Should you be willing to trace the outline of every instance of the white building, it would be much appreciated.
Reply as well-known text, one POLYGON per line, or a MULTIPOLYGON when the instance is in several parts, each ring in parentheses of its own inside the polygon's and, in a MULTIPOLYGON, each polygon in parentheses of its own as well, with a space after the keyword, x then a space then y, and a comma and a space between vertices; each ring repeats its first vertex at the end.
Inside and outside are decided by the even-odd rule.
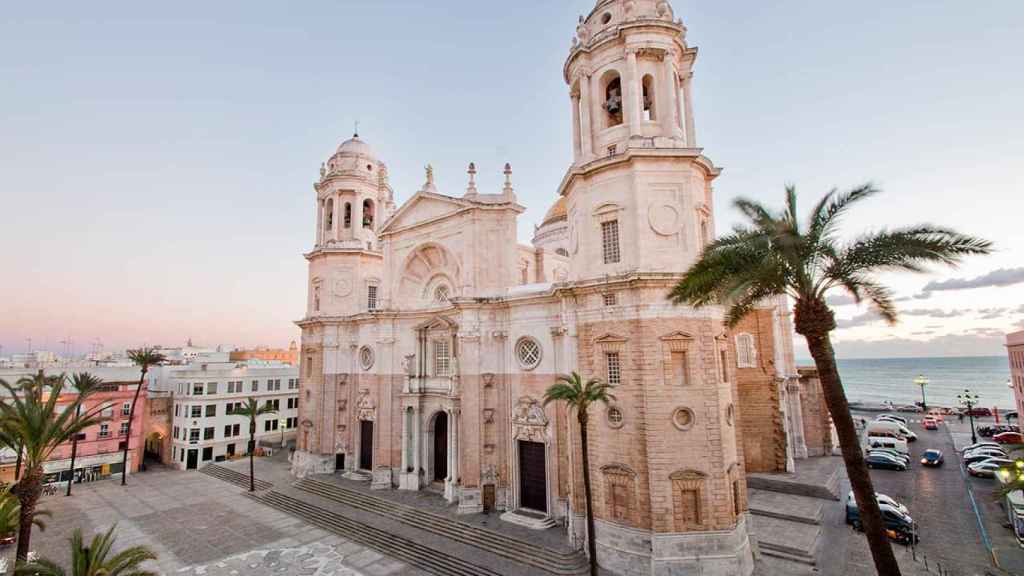
POLYGON ((261 405, 272 404, 276 412, 259 417, 257 421, 256 441, 264 445, 279 445, 294 438, 297 421, 299 367, 273 362, 250 361, 243 363, 221 362, 158 367, 150 373, 150 390, 170 392, 174 401, 171 416, 171 464, 180 469, 196 469, 210 462, 219 461, 248 453, 249 430, 248 419, 233 415, 235 409, 253 396, 261 405))

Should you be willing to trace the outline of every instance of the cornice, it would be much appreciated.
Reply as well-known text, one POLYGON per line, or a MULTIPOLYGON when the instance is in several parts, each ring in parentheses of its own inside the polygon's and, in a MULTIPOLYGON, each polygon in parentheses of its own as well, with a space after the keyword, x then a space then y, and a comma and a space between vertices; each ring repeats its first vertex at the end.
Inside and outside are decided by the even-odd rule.
POLYGON ((713 162, 702 154, 704 148, 628 148, 625 152, 599 158, 582 165, 575 165, 570 166, 559 185, 558 193, 564 196, 567 192, 567 188, 575 178, 593 175, 607 169, 630 162, 636 158, 685 158, 690 159, 704 171, 706 176, 712 179, 716 178, 722 173, 722 168, 714 166, 713 162))

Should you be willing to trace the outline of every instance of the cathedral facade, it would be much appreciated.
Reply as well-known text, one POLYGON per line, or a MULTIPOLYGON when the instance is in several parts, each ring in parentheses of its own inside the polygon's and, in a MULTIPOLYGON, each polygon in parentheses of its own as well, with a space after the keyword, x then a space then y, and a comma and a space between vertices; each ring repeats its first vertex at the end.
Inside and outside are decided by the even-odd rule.
POLYGON ((578 544, 585 536, 580 436, 575 416, 559 403, 543 404, 544 392, 560 375, 575 371, 613 384, 616 401, 592 408, 588 433, 599 563, 618 574, 749 574, 754 569, 744 481, 749 464, 770 471, 785 469, 799 456, 786 394, 796 382, 785 303, 769 303, 736 334, 725 329, 722 309, 675 306, 665 296, 714 235, 713 187, 720 171, 697 144, 690 86, 697 50, 686 43, 686 29, 665 0, 600 0, 589 16, 581 17, 563 73, 569 89, 574 161, 559 184, 553 205, 528 246, 517 243, 516 222, 521 212, 507 164, 503 190, 478 191, 471 163, 466 190, 453 195, 436 189, 431 168, 420 191, 396 207, 386 165, 358 135, 343 143, 322 168, 316 187, 317 243, 309 253, 308 310, 302 321, 300 427, 292 468, 296 475, 337 472, 384 490, 434 491, 466 513, 498 512, 504 520, 543 530, 558 525, 578 544), (748 404, 758 416, 745 424, 742 411, 748 404))

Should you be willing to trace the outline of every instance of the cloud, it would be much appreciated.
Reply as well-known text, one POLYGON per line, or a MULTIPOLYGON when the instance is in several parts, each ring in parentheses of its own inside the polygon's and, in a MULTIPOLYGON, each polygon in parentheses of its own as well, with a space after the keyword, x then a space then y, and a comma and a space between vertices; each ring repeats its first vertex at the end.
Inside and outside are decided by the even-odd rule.
POLYGON ((933 292, 963 290, 988 287, 1004 287, 1024 283, 1024 267, 1020 268, 1010 268, 998 269, 983 275, 968 279, 956 278, 947 280, 930 282, 924 286, 921 293, 914 296, 918 299, 929 299, 933 292))
POLYGON ((1018 328, 1024 329, 1024 319, 1021 320, 1014 324, 1015 327, 1018 328))
POLYGON ((862 314, 857 315, 850 319, 841 319, 836 321, 837 329, 846 329, 869 325, 880 321, 883 319, 874 311, 869 311, 862 314))
POLYGON ((987 320, 1000 318, 1006 315, 1010 310, 1006 308, 986 308, 982 309, 978 309, 977 312, 980 316, 980 319, 987 320))
POLYGON ((927 331, 922 331, 912 332, 911 335, 918 336, 930 336, 935 334, 935 331, 931 330, 925 330, 927 331))
POLYGON ((874 340, 836 338, 835 347, 838 356, 842 358, 923 357, 948 356, 1005 356, 1005 336, 1000 331, 999 334, 958 334, 944 335, 922 340, 903 338, 889 338, 874 340))
POLYGON ((898 313, 905 316, 920 317, 924 317, 940 319, 959 317, 971 311, 970 310, 958 309, 946 310, 935 308, 931 309, 913 309, 901 311, 898 313))
POLYGON ((981 336, 1001 337, 1005 336, 1005 331, 1000 329, 990 328, 984 327, 986 328, 973 328, 966 330, 966 333, 981 336))
POLYGON ((847 294, 840 293, 842 294, 836 294, 826 297, 826 303, 830 306, 839 306, 852 305, 856 303, 853 297, 847 294))

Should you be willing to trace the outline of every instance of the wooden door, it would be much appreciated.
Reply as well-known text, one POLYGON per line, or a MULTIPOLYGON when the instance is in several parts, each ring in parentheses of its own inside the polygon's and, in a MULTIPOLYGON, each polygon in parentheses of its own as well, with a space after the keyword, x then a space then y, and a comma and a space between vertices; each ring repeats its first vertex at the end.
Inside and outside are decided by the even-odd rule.
POLYGON ((360 422, 360 469, 367 470, 372 470, 373 462, 373 443, 374 425, 373 421, 364 420, 360 422))
POLYGON ((543 443, 519 441, 520 493, 520 507, 547 513, 545 451, 545 447, 543 443))
POLYGON ((447 414, 441 412, 435 418, 433 441, 433 481, 444 481, 448 474, 448 451, 447 414))

